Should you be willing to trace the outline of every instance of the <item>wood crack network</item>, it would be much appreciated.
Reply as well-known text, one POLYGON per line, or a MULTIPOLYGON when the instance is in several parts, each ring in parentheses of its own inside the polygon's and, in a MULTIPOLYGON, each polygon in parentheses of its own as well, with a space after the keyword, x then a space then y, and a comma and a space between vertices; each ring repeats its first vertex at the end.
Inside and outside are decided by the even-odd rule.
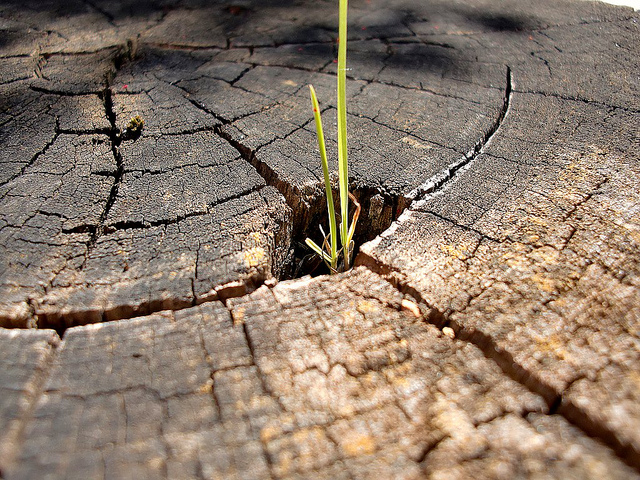
MULTIPOLYGON (((640 478, 640 279, 640 163, 637 128, 640 94, 630 72, 638 71, 639 15, 631 9, 575 0, 539 4, 528 2, 351 2, 347 90, 351 185, 362 206, 355 269, 339 275, 317 275, 299 244, 326 223, 321 168, 306 85, 313 84, 321 100, 327 140, 335 138, 336 9, 327 2, 246 2, 236 4, 167 1, 161 6, 99 1, 24 2, 0 6, 0 177, 0 479, 45 478, 414 479, 425 478, 640 478)), ((328 157, 336 158, 336 143, 328 140, 328 157)))

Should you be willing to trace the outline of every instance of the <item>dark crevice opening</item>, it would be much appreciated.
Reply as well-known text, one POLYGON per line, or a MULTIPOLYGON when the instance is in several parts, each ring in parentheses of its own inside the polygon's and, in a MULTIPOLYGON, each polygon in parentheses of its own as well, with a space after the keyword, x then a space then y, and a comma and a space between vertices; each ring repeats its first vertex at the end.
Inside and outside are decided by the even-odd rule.
POLYGON ((116 117, 113 106, 112 93, 110 88, 107 88, 102 92, 101 97, 104 103, 106 114, 111 126, 109 135, 110 137, 112 153, 116 163, 116 171, 114 181, 107 201, 98 221, 98 225, 92 229, 89 241, 87 245, 88 250, 91 251, 95 245, 98 239, 104 232, 104 225, 108 215, 116 199, 121 181, 124 173, 124 167, 122 158, 119 149, 122 138, 116 124, 116 117))
POLYGON ((111 145, 112 152, 116 165, 115 178, 105 206, 95 226, 87 226, 86 230, 90 235, 87 245, 87 252, 81 269, 84 268, 84 264, 89 254, 94 247, 99 237, 105 233, 105 222, 112 207, 115 202, 124 172, 124 166, 122 157, 119 150, 120 143, 125 139, 123 134, 117 126, 117 118, 114 107, 113 100, 113 93, 111 87, 116 73, 122 68, 124 64, 134 59, 136 54, 137 46, 137 41, 134 39, 128 39, 125 45, 121 46, 118 51, 113 60, 114 71, 107 73, 104 79, 104 89, 98 94, 104 106, 106 116, 110 125, 108 133, 111 145))
MULTIPOLYGON (((298 212, 294 211, 297 221, 293 231, 291 264, 286 267, 285 274, 281 280, 299 278, 306 275, 316 276, 330 274, 330 270, 318 256, 306 245, 305 241, 308 237, 321 246, 324 239, 320 225, 327 236, 329 232, 329 221, 327 208, 326 197, 322 188, 322 194, 318 195, 312 199, 305 199, 305 203, 298 201, 298 212)), ((354 250, 351 261, 352 265, 357 255, 361 245, 375 238, 390 227, 391 225, 409 205, 409 201, 405 197, 384 192, 377 188, 363 186, 350 188, 351 192, 361 205, 361 210, 354 236, 354 250)), ((339 192, 334 189, 333 194, 339 227, 339 192)), ((354 208, 352 204, 349 210, 352 217, 354 208)))
MULTIPOLYGON (((290 242, 289 253, 283 264, 273 266, 273 274, 279 281, 299 278, 306 275, 318 276, 331 273, 324 263, 306 244, 305 239, 310 238, 320 245, 323 240, 320 225, 328 235, 329 226, 326 197, 323 184, 318 183, 315 194, 311 196, 300 191, 279 177, 277 172, 267 163, 261 160, 256 152, 235 139, 224 127, 216 128, 217 134, 239 151, 242 157, 255 168, 266 184, 274 187, 282 194, 292 211, 292 237, 286 240, 290 242)), ((361 205, 361 211, 354 235, 354 250, 351 261, 353 262, 358 254, 360 245, 372 240, 386 230, 410 204, 410 199, 398 194, 386 192, 379 188, 362 185, 356 185, 352 183, 351 192, 361 205)), ((340 212, 338 192, 334 189, 333 194, 336 212, 340 212)), ((350 205, 350 216, 353 212, 353 205, 350 205)))

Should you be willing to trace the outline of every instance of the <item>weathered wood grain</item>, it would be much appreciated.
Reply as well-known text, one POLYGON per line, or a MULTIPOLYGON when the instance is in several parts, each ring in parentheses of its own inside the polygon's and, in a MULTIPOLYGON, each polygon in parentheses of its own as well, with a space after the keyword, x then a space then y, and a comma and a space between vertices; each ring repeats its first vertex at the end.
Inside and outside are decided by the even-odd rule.
POLYGON ((427 474, 437 476, 532 476, 542 468, 562 478, 598 478, 604 470, 612 478, 632 478, 635 474, 604 445, 589 438, 558 415, 549 415, 546 400, 505 375, 479 348, 463 340, 453 339, 425 321, 423 313, 387 282, 363 268, 339 277, 281 283, 272 289, 263 286, 251 295, 228 301, 228 305, 212 302, 185 310, 67 330, 53 363, 51 372, 27 427, 16 468, 9 471, 9 478, 100 476, 122 478, 167 476, 171 478, 300 478, 337 476, 347 478, 421 478, 427 474))
POLYGON ((54 356, 59 342, 59 338, 56 333, 50 330, 36 331, 28 331, 0 329, 0 475, 4 475, 12 466, 19 452, 23 437, 25 425, 25 419, 30 416, 41 393, 43 385, 51 368, 51 363, 54 356))
POLYGON ((325 203, 307 84, 318 88, 332 163, 335 157, 335 64, 337 9, 333 2, 139 2, 27 0, 0 4, 0 326, 54 328, 60 332, 0 329, 0 478, 41 478, 638 478, 640 466, 639 231, 638 14, 629 9, 582 1, 352 1, 350 7, 348 117, 352 186, 364 206, 357 241, 385 233, 361 247, 356 270, 339 276, 278 282, 295 270, 304 237, 319 234, 325 203), (130 123, 137 115, 145 122, 141 129, 130 123))
MULTIPOLYGON (((638 194, 631 186, 639 182, 637 148, 639 141, 632 111, 603 104, 611 99, 594 88, 591 103, 581 99, 583 85, 573 82, 574 91, 558 92, 556 96, 519 92, 518 72, 514 69, 514 91, 505 120, 482 153, 447 185, 417 202, 392 232, 364 248, 360 261, 386 272, 441 312, 441 323, 449 323, 465 337, 478 344, 540 393, 561 403, 559 409, 584 428, 612 442, 627 459, 637 465, 640 457, 637 374, 640 359, 637 343, 640 297, 638 287, 638 194)), ((540 82, 540 89, 553 88, 553 82, 540 82)), ((623 76, 624 62, 615 66, 623 76)), ((598 57, 599 62, 609 65, 607 57, 598 57)))

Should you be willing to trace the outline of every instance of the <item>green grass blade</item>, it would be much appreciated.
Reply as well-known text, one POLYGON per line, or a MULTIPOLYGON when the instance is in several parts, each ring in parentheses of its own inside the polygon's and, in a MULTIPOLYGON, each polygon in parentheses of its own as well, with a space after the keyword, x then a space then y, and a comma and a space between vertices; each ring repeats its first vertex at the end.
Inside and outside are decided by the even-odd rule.
POLYGON ((331 262, 331 257, 325 252, 312 240, 308 238, 304 241, 312 250, 326 262, 329 263, 331 262))
POLYGON ((314 87, 309 84, 311 98, 314 114, 318 142, 322 164, 325 186, 327 202, 327 206, 330 225, 330 264, 334 271, 337 267, 338 247, 338 234, 336 222, 335 210, 329 173, 323 129, 319 105, 314 87))
POLYGON ((348 193, 349 184, 348 171, 347 145, 346 104, 346 64, 347 42, 347 18, 348 0, 340 0, 339 5, 339 27, 338 50, 337 91, 338 160, 339 164, 339 183, 341 214, 341 219, 340 234, 343 247, 344 255, 345 270, 349 269, 350 259, 350 254, 348 246, 348 233, 349 227, 348 208, 349 204, 348 193))

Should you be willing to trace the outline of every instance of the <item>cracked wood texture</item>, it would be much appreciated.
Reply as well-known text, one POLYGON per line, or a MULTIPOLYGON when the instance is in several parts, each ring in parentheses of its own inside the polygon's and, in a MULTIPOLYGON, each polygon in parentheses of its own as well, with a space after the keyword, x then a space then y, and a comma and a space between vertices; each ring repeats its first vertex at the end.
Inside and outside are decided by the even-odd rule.
POLYGON ((318 232, 326 203, 307 84, 316 86, 323 111, 330 157, 335 158, 335 69, 338 2, 93 1, 25 1, 0 4, 0 478, 393 479, 640 478, 640 260, 639 15, 630 9, 583 1, 454 1, 352 0, 349 12, 348 117, 352 186, 364 207, 357 239, 364 240, 353 271, 337 276, 281 281, 295 269, 297 243, 318 232), (137 115, 145 122, 141 130, 130 121, 137 115))

